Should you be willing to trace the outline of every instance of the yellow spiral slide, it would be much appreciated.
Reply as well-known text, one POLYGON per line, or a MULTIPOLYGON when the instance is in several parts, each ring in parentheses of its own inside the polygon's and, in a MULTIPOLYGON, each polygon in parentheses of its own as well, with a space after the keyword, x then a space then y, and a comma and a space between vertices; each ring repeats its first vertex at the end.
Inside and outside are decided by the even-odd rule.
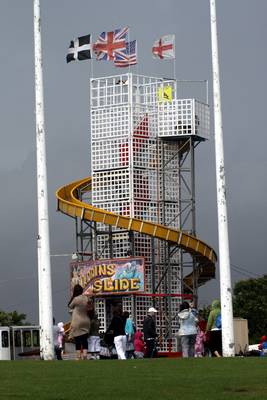
MULTIPOLYGON (((115 214, 111 212, 101 209, 95 207, 78 199, 78 194, 79 190, 90 191, 92 181, 91 176, 87 178, 71 183, 59 189, 56 193, 58 204, 58 210, 71 217, 77 217, 87 221, 92 221, 101 223, 151 236, 167 242, 171 245, 177 245, 181 248, 195 257, 197 264, 197 282, 198 286, 202 285, 211 279, 215 277, 215 265, 217 258, 216 254, 212 248, 197 238, 185 232, 147 221, 115 214)), ((183 278, 186 286, 193 287, 193 273, 191 273, 183 278)))

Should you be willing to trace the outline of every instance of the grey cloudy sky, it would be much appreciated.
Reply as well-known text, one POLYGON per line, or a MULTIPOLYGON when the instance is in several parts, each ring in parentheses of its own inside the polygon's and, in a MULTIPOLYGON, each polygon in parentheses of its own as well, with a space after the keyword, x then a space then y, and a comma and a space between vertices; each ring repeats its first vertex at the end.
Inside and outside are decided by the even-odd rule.
MULTIPOLYGON (((50 225, 52 254, 73 253, 75 246, 74 225, 72 220, 56 212, 56 201, 54 193, 60 186, 90 174, 89 131, 89 84, 90 62, 65 64, 65 56, 70 39, 90 33, 95 36, 101 32, 129 25, 131 39, 137 39, 139 63, 134 72, 154 76, 169 76, 172 70, 170 63, 156 61, 151 58, 151 47, 155 39, 164 34, 172 33, 176 34, 176 74, 178 79, 209 79, 211 96, 211 68, 209 0, 105 0, 101 2, 94 0, 41 0, 42 32, 43 52, 50 225)), ((267 26, 267 0, 217 0, 217 6, 224 133, 225 156, 231 263, 254 272, 255 276, 266 272, 266 259, 265 254, 267 231, 266 206, 267 202, 266 171, 266 100, 267 86, 266 81, 267 61, 266 48, 267 26)), ((35 150, 33 23, 32 0, 1 0, 0 25, 1 44, 0 103, 1 136, 0 163, 1 198, 0 203, 0 309, 24 311, 31 322, 37 322, 38 318, 36 237, 37 231, 36 163, 35 150)), ((197 190, 197 231, 199 236, 218 251, 213 126, 210 141, 201 144, 196 150, 197 190)), ((52 269, 54 314, 57 320, 67 318, 66 305, 69 293, 69 257, 51 257, 52 269)), ((218 272, 217 279, 200 288, 200 303, 209 303, 213 297, 219 295, 218 272)), ((96 76, 110 75, 119 72, 107 62, 94 63, 94 72, 96 76)), ((246 277, 233 271, 233 282, 246 277)))

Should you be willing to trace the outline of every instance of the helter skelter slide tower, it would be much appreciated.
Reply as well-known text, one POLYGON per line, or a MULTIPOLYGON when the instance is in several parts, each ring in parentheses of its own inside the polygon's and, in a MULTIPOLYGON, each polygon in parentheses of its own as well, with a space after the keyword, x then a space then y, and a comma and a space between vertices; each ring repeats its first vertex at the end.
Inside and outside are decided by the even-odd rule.
POLYGON ((212 248, 196 237, 195 206, 195 160, 194 156, 196 145, 209 138, 209 106, 204 102, 193 99, 177 98, 177 81, 138 75, 129 73, 120 75, 91 79, 90 91, 91 143, 91 169, 92 177, 65 186, 57 191, 58 209, 64 213, 75 218, 76 224, 76 249, 83 262, 87 259, 99 260, 140 257, 145 258, 145 292, 130 293, 124 292, 112 296, 95 295, 95 308, 101 320, 101 329, 106 330, 111 317, 111 305, 115 299, 122 304, 123 309, 130 312, 137 326, 141 327, 148 308, 153 305, 158 309, 157 320, 160 347, 161 351, 176 351, 175 334, 177 330, 177 311, 184 296, 197 301, 197 288, 215 276, 216 255, 212 248))

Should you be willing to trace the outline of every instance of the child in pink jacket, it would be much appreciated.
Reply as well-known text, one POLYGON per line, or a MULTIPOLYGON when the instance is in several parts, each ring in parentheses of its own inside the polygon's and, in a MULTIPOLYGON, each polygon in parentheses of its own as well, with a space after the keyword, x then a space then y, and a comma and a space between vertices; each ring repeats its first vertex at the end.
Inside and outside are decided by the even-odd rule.
POLYGON ((143 335, 141 331, 137 331, 134 336, 134 352, 135 358, 139 359, 144 358, 144 346, 143 335))
POLYGON ((203 357, 204 353, 204 349, 205 333, 198 327, 196 339, 195 346, 195 357, 203 357))

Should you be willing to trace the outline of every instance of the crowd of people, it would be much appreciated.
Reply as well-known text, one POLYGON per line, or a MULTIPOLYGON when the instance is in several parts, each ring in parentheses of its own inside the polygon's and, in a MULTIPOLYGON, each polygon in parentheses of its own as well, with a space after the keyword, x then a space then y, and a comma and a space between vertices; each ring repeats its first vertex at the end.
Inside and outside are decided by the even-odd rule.
MULTIPOLYGON (((114 304, 112 312, 112 319, 102 339, 99 332, 100 322, 94 309, 92 300, 87 296, 83 294, 83 288, 77 283, 73 289, 73 293, 68 305, 71 316, 70 330, 68 336, 75 343, 76 357, 77 360, 91 359, 99 359, 101 355, 101 350, 103 346, 109 356, 111 356, 113 346, 118 359, 122 360, 132 358, 155 357, 157 353, 156 344, 156 337, 157 339, 155 316, 157 311, 154 307, 150 307, 146 319, 145 317, 142 331, 136 329, 135 325, 128 311, 123 312, 120 304, 114 304)), ((63 323, 54 324, 54 335, 55 353, 58 360, 62 359, 63 340, 64 328, 62 333, 63 323)))
MULTIPOLYGON (((120 304, 114 304, 110 324, 103 337, 99 334, 100 322, 94 308, 92 300, 87 296, 83 294, 83 288, 77 283, 73 289, 73 294, 68 304, 69 310, 72 316, 68 338, 74 340, 77 360, 92 359, 99 359, 101 355, 101 349, 104 347, 107 353, 106 355, 110 357, 114 347, 116 355, 119 360, 123 360, 131 358, 153 358, 157 356, 157 342, 159 338, 157 334, 156 320, 157 310, 153 307, 149 308, 141 330, 137 330, 133 321, 127 311, 123 312, 120 304)), ((206 355, 217 357, 222 356, 221 317, 220 301, 214 299, 207 320, 203 314, 202 310, 197 310, 192 303, 185 301, 181 303, 177 316, 177 324, 179 327, 177 338, 181 348, 183 358, 192 357, 202 357, 206 355)), ((55 354, 57 359, 61 361, 62 357, 64 334, 64 330, 63 323, 61 322, 54 326, 54 334, 55 354)))
POLYGON ((217 357, 222 357, 222 344, 221 321, 221 309, 219 300, 214 300, 211 305, 211 309, 208 316, 208 321, 205 320, 202 310, 197 310, 192 303, 189 303, 185 301, 180 305, 180 310, 178 314, 178 320, 179 326, 178 337, 180 341, 182 350, 182 354, 184 358, 193 357, 202 357, 206 355, 217 357))

